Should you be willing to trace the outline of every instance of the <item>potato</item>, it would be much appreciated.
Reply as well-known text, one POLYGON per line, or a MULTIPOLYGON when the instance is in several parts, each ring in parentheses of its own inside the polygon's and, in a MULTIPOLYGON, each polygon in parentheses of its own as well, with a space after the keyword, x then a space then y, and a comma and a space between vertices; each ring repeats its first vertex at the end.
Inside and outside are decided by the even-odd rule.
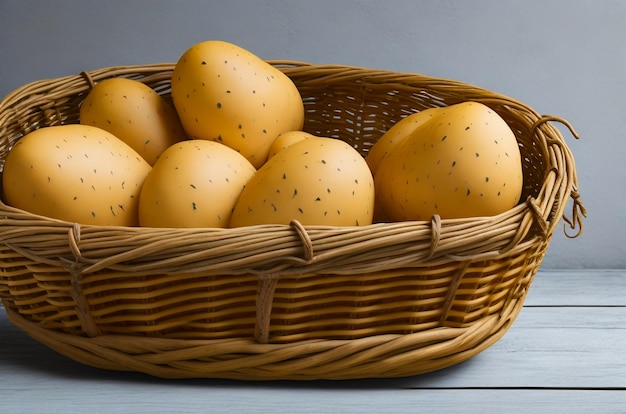
POLYGON ((374 199, 374 185, 371 173, 363 157, 350 145, 338 139, 319 137, 312 137, 295 143, 280 151, 266 162, 251 179, 242 192, 235 206, 231 219, 231 227, 259 224, 288 224, 293 218, 306 225, 356 226, 371 224, 373 215, 374 199))
POLYGON ((141 226, 160 227, 227 227, 236 201, 247 182, 256 171, 247 159, 233 149, 217 142, 202 140, 188 140, 174 145, 167 149, 155 164, 143 185, 139 202, 139 222, 141 226))
POLYGON ((437 112, 438 108, 429 108, 402 118, 384 133, 369 150, 366 156, 366 160, 373 174, 375 174, 379 164, 396 146, 406 138, 419 126, 433 117, 437 112))
POLYGON ((186 133, 192 138, 218 141, 242 153, 257 169, 266 161, 271 144, 278 135, 287 131, 302 129, 304 120, 304 107, 299 91, 291 80, 283 73, 247 50, 233 44, 216 40, 210 40, 193 45, 178 59, 173 72, 171 84, 173 101, 186 133))
POLYGON ((96 126, 108 131, 129 145, 143 157, 152 166, 164 150, 175 143, 187 138, 174 107, 155 91, 140 81, 120 77, 106 79, 96 84, 87 95, 80 108, 80 124, 96 126))
POLYGON ((7 155, 2 179, 5 199, 9 205, 40 215, 83 224, 133 226, 138 224, 137 206, 141 187, 151 167, 136 151, 110 133, 97 127, 74 124, 39 128, 20 139, 7 155))
POLYGON ((469 101, 436 110, 436 114, 419 126, 398 144, 380 163, 375 175, 377 206, 382 206, 385 215, 394 221, 413 220, 430 220, 436 213, 442 218, 461 218, 498 215, 519 204, 523 183, 521 155, 515 135, 506 122, 494 111, 484 104, 469 101))
POLYGON ((288 131, 280 134, 272 143, 269 150, 268 159, 270 158, 280 151, 297 142, 301 140, 310 138, 315 136, 311 134, 303 131, 288 131))

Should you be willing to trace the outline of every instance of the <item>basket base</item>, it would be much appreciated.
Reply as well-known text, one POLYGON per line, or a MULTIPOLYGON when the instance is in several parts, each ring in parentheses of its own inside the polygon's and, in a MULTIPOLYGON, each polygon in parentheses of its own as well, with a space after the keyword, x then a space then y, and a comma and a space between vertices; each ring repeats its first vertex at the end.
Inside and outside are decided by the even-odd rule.
POLYGON ((251 339, 187 340, 111 335, 89 338, 51 331, 25 319, 11 309, 6 309, 9 320, 34 339, 74 361, 100 369, 139 372, 161 378, 179 379, 206 378, 258 381, 265 380, 333 380, 407 377, 431 372, 463 362, 491 346, 505 334, 521 310, 523 298, 511 301, 500 315, 491 315, 468 327, 462 328, 442 328, 406 335, 380 335, 351 340, 309 340, 286 344, 260 344, 251 339))

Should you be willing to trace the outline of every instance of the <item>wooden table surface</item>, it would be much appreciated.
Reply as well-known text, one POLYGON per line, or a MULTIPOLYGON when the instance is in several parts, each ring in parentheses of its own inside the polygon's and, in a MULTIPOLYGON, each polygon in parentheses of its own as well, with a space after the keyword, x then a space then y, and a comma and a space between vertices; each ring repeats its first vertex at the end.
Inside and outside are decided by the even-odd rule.
POLYGON ((251 382, 220 380, 162 380, 138 373, 111 372, 80 365, 39 344, 11 324, 0 306, 0 413, 89 413, 222 413, 227 412, 352 413, 526 413, 586 413, 593 414, 626 413, 626 270, 547 270, 539 272, 531 287, 524 307, 515 323, 499 342, 468 361, 440 371, 409 378, 348 381, 268 382, 251 382))

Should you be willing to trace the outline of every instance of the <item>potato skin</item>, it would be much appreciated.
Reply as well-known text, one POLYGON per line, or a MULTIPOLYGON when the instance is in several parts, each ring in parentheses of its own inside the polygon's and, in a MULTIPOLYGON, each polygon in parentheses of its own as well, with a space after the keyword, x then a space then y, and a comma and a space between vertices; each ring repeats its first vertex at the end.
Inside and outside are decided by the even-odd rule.
POLYGON ((173 101, 187 135, 192 138, 218 141, 240 152, 258 169, 266 160, 271 144, 277 136, 283 132, 302 129, 304 121, 304 106, 299 92, 292 80, 279 70, 243 48, 227 42, 216 40, 209 40, 192 46, 178 59, 173 72, 171 84, 173 101))
POLYGON ((96 84, 87 95, 80 108, 80 124, 96 126, 108 131, 129 145, 143 157, 152 166, 164 150, 175 143, 187 139, 186 135, 174 107, 155 91, 145 84, 139 81, 122 77, 106 79, 96 84))
POLYGON ((377 206, 382 209, 381 215, 393 221, 418 220, 429 220, 436 214, 443 218, 464 218, 496 215, 505 212, 519 203, 523 185, 523 177, 521 157, 517 141, 512 130, 497 113, 484 104, 469 101, 438 109, 436 114, 417 128, 391 151, 380 163, 375 175, 377 206))
POLYGON ((235 227, 260 224, 288 224, 295 219, 306 225, 357 226, 372 224, 374 203, 374 185, 371 173, 363 157, 348 144, 337 139, 318 137, 312 137, 297 142, 280 151, 266 162, 247 184, 235 206, 231 220, 231 226, 235 227))
POLYGON ((20 139, 7 155, 2 179, 5 199, 7 204, 35 214, 82 224, 131 226, 138 225, 137 205, 141 187, 151 167, 137 152, 109 132, 93 126, 71 124, 39 128, 20 139))
POLYGON ((228 227, 234 204, 248 181, 256 171, 247 159, 234 150, 220 143, 204 140, 189 140, 175 144, 166 150, 155 164, 145 181, 140 195, 139 208, 139 221, 141 226, 189 228, 208 227, 220 228, 228 227))

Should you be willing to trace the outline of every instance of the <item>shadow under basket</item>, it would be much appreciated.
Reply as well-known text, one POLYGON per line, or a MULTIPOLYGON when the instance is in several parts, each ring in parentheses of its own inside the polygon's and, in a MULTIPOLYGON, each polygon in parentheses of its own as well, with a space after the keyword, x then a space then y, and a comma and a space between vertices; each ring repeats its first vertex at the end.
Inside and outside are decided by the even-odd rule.
MULTIPOLYGON (((561 123, 577 136, 566 121, 552 116, 543 116, 516 100, 461 82, 411 74, 336 65, 317 65, 287 61, 268 61, 288 75, 300 90, 306 110, 305 130, 316 135, 343 139, 365 155, 374 142, 397 121, 415 112, 471 100, 487 104, 507 122, 516 135, 522 155, 524 176, 523 197, 515 208, 494 217, 382 223, 358 227, 302 226, 299 222, 228 229, 164 229, 80 225, 39 216, 0 203, 0 297, 11 322, 43 344, 80 363, 110 370, 137 371, 164 378, 224 378, 250 380, 295 379, 299 380, 377 378, 409 376, 433 371, 464 361, 490 346, 505 334, 520 311, 528 289, 542 261, 555 228, 562 219, 575 237, 581 232, 585 210, 578 197, 576 173, 572 155, 554 122, 561 123), (571 201, 571 215, 563 214, 571 201)), ((169 100, 173 64, 105 68, 62 78, 34 82, 12 92, 0 104, 0 166, 14 143, 30 131, 46 126, 78 122, 79 107, 93 83, 119 76, 143 81, 169 100)))

